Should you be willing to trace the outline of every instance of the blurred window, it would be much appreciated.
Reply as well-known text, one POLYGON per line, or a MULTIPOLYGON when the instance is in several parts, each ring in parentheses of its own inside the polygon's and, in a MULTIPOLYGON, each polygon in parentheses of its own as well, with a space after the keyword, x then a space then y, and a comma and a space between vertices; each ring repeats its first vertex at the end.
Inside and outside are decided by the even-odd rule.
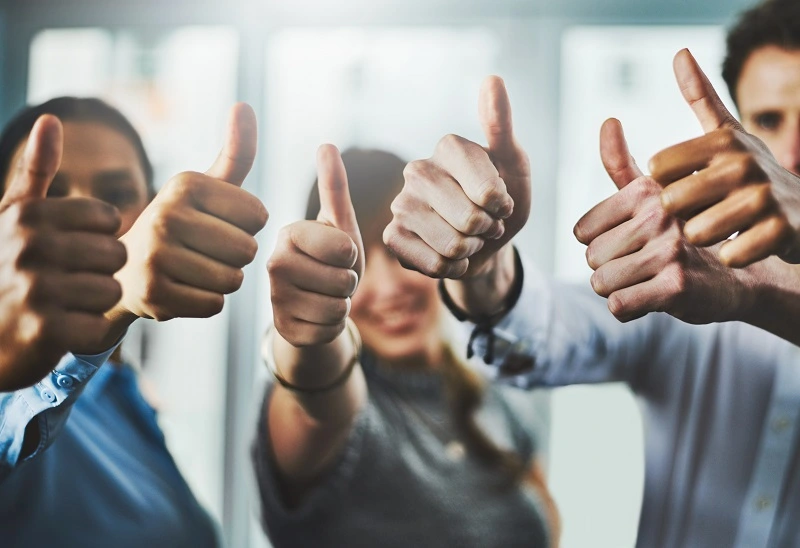
MULTIPOLYGON (((599 128, 606 118, 615 117, 621 120, 633 154, 642 170, 646 171, 649 158, 664 147, 701 135, 701 127, 680 94, 672 69, 672 58, 679 49, 689 46, 727 105, 732 106, 720 77, 725 35, 721 27, 603 27, 575 27, 565 32, 562 40, 561 129, 556 236, 556 276, 585 284, 592 273, 585 261, 585 249, 572 235, 572 227, 586 211, 616 191, 599 158, 599 128)), ((635 542, 644 475, 642 425, 636 402, 627 387, 608 385, 601 387, 572 387, 556 390, 552 399, 550 480, 564 520, 563 548, 590 546, 633 546, 635 542)))

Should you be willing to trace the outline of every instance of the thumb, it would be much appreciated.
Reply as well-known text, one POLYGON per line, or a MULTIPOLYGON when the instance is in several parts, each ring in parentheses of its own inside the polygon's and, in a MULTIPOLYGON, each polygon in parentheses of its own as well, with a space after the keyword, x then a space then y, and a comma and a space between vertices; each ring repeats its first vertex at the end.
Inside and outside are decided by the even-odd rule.
POLYGON ((339 151, 334 145, 326 144, 319 147, 317 154, 318 188, 320 200, 320 209, 317 220, 342 230, 349 235, 358 248, 357 271, 360 279, 363 272, 364 260, 364 253, 362 240, 354 208, 350 196, 346 170, 339 151))
POLYGON ((232 107, 229 117, 226 140, 222 149, 214 163, 205 173, 209 176, 232 184, 241 187, 253 164, 257 150, 257 122, 255 114, 251 106, 245 103, 238 103, 232 107))
POLYGON ((603 164, 609 176, 620 190, 632 181, 643 175, 629 151, 622 126, 619 120, 611 117, 603 123, 600 133, 600 153, 603 164))
POLYGON ((703 71, 688 49, 683 49, 675 55, 673 65, 675 76, 683 96, 696 115, 703 129, 707 133, 724 127, 728 127, 740 131, 744 131, 742 127, 726 108, 703 71))
POLYGON ((29 135, 23 154, 14 171, 13 177, 3 197, 2 203, 6 204, 25 199, 46 197, 50 185, 61 163, 63 148, 63 128, 59 119, 53 115, 45 114, 38 118, 29 135))
POLYGON ((507 91, 503 79, 497 76, 489 76, 483 81, 479 95, 479 120, 488 144, 488 150, 492 156, 502 159, 512 156, 517 152, 517 147, 513 132, 511 106, 507 91))

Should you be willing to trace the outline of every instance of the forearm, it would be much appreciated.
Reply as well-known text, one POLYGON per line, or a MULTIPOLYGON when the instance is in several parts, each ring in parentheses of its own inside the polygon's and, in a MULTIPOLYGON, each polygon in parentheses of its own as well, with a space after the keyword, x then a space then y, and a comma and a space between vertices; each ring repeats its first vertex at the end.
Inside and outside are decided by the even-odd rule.
MULTIPOLYGON (((313 483, 341 451, 353 426, 355 418, 366 403, 367 393, 363 371, 356 365, 344 382, 328 390, 308 393, 287 389, 277 382, 266 404, 266 422, 277 468, 291 488, 303 488, 313 483)), ((275 366, 286 381, 291 385, 306 388, 315 388, 329 386, 346 373, 356 350, 346 330, 332 343, 309 347, 294 347, 276 332, 273 347, 275 366)))
POLYGON ((765 330, 794 344, 800 346, 800 265, 791 265, 775 257, 771 257, 744 269, 750 278, 754 298, 740 320, 765 330))

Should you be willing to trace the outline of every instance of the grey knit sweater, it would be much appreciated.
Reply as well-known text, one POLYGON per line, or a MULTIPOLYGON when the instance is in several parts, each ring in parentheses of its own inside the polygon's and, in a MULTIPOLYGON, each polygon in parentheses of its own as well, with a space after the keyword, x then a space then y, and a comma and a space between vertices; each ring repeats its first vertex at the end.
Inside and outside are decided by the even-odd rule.
MULTIPOLYGON (((541 502, 531 487, 501 481, 498 472, 486 467, 467 452, 453 451, 460 447, 447 408, 441 377, 435 373, 400 373, 365 365, 370 400, 358 417, 345 448, 335 466, 299 507, 287 508, 282 499, 264 419, 252 451, 262 505, 262 523, 275 548, 290 547, 446 547, 473 548, 529 546, 546 547, 549 541, 541 502)), ((534 407, 527 394, 503 387, 489 385, 479 419, 482 426, 500 446, 514 449, 526 462, 533 458, 535 447, 534 407)))

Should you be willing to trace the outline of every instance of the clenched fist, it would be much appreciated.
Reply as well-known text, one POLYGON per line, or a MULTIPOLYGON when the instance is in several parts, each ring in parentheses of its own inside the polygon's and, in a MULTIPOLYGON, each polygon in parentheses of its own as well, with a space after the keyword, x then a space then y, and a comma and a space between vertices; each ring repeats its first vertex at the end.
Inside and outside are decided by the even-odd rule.
POLYGON ((128 250, 129 261, 117 276, 123 288, 122 298, 118 307, 109 314, 110 319, 131 321, 137 317, 150 318, 162 321, 177 317, 210 317, 220 312, 224 304, 224 295, 236 291, 243 282, 243 268, 255 258, 257 245, 254 235, 265 226, 268 214, 263 204, 254 196, 240 188, 252 166, 257 148, 257 125, 254 111, 246 104, 238 104, 232 110, 226 142, 214 165, 205 173, 186 172, 173 177, 158 194, 132 227, 121 239, 128 250))
POLYGON ((114 236, 121 223, 118 211, 100 200, 84 198, 46 198, 48 189, 60 165, 63 145, 63 129, 57 118, 46 114, 38 120, 31 131, 24 153, 11 178, 0 204, 0 341, 0 391, 10 391, 34 384, 43 378, 66 352, 95 353, 100 338, 106 330, 105 312, 117 303, 121 294, 120 284, 112 276, 126 262, 126 249, 114 236))
POLYGON ((297 347, 309 347, 333 342, 343 331, 350 309, 350 300, 364 271, 364 249, 355 213, 351 202, 345 169, 339 151, 331 145, 323 145, 318 152, 318 186, 320 198, 320 211, 316 221, 300 221, 287 226, 280 231, 276 247, 268 265, 275 327, 284 340, 297 347))
POLYGON ((514 138, 510 103, 503 81, 497 77, 489 77, 484 81, 479 98, 479 117, 487 143, 486 147, 455 135, 449 135, 440 140, 431 159, 410 162, 406 168, 404 189, 392 204, 393 219, 384 232, 384 241, 404 266, 437 278, 468 278, 481 275, 494 268, 494 259, 498 253, 526 223, 530 210, 531 196, 530 167, 528 157, 514 138))

